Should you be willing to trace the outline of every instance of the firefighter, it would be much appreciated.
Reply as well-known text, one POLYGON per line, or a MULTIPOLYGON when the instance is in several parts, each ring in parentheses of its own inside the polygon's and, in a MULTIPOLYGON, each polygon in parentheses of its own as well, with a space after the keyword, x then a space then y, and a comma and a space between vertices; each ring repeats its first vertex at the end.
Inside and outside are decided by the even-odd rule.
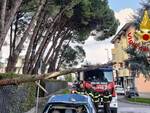
POLYGON ((104 109, 104 113, 111 113, 110 107, 110 103, 112 99, 112 95, 110 94, 109 90, 106 89, 103 94, 103 101, 104 109))
POLYGON ((98 104, 99 106, 101 96, 99 92, 95 92, 93 89, 90 89, 86 90, 86 95, 87 95, 91 97, 94 104, 98 112, 98 104))
POLYGON ((83 85, 83 81, 80 81, 79 86, 78 88, 77 86, 77 94, 85 95, 85 90, 83 85))

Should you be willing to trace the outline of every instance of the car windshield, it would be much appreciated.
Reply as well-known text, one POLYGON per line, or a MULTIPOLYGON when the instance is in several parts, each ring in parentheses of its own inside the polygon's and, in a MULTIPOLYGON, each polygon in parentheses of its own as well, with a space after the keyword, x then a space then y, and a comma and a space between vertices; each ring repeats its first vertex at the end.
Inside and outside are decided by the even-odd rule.
POLYGON ((43 113, 89 113, 86 107, 87 106, 82 105, 68 104, 49 104, 46 108, 43 113))
POLYGON ((86 71, 84 74, 85 81, 96 82, 102 82, 100 83, 104 82, 105 83, 114 81, 113 80, 112 71, 103 71, 98 69, 96 70, 86 71))
POLYGON ((116 88, 116 90, 120 91, 124 89, 122 88, 116 88))

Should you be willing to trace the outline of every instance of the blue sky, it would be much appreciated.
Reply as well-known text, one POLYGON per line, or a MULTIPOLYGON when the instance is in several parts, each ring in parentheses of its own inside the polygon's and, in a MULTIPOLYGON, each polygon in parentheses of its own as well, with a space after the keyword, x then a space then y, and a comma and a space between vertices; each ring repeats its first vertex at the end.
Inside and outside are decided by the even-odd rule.
POLYGON ((140 0, 108 0, 109 2, 109 6, 110 4, 111 9, 113 9, 113 10, 118 12, 119 11, 126 8, 131 8, 135 10, 141 7, 139 3, 142 1, 140 0))

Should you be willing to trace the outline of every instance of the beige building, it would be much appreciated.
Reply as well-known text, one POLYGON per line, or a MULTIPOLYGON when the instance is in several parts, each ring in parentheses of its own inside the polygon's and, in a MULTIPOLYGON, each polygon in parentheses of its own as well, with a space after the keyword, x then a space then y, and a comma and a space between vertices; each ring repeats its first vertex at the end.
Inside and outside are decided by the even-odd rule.
POLYGON ((116 63, 113 67, 116 71, 115 70, 115 74, 117 79, 117 84, 122 85, 124 87, 130 86, 131 84, 131 80, 132 82, 129 69, 125 67, 125 62, 123 62, 129 58, 129 57, 127 53, 126 54, 125 50, 128 46, 126 35, 127 29, 129 28, 130 24, 126 24, 116 35, 112 40, 111 42, 114 44, 114 48, 112 50, 112 61, 116 63))
MULTIPOLYGON (((24 62, 24 56, 19 56, 16 66, 16 73, 22 74, 22 70, 24 62)), ((2 62, 0 62, 0 73, 5 73, 5 69, 7 65, 8 60, 7 62, 7 60, 9 59, 6 58, 2 60, 5 60, 2 62)), ((0 61, 1 61, 1 60, 0 59, 0 61)))
POLYGON ((111 42, 114 44, 114 48, 112 50, 112 58, 113 62, 117 63, 112 67, 115 69, 115 73, 117 84, 121 85, 125 88, 129 86, 131 87, 135 85, 136 88, 137 86, 138 91, 141 92, 150 92, 150 81, 146 81, 145 83, 145 79, 141 74, 140 76, 135 78, 135 80, 133 76, 132 77, 132 73, 131 71, 127 66, 125 60, 126 62, 129 58, 130 60, 130 55, 128 55, 125 51, 125 49, 127 49, 129 45, 128 43, 128 39, 127 37, 129 32, 133 33, 131 35, 135 32, 135 27, 131 25, 133 24, 131 23, 127 23, 127 24, 122 27, 122 28, 116 35, 112 40, 111 42), (134 82, 135 84, 132 83, 134 82))

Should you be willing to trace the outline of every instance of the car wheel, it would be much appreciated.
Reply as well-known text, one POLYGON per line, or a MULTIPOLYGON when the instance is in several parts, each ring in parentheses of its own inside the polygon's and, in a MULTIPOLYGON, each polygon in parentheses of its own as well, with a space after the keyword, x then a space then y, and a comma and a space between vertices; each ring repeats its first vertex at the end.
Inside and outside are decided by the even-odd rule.
POLYGON ((128 98, 131 98, 131 95, 128 95, 128 98))
POLYGON ((138 92, 136 95, 137 96, 139 96, 138 92))
POLYGON ((111 109, 111 113, 117 113, 117 108, 112 110, 111 109))

